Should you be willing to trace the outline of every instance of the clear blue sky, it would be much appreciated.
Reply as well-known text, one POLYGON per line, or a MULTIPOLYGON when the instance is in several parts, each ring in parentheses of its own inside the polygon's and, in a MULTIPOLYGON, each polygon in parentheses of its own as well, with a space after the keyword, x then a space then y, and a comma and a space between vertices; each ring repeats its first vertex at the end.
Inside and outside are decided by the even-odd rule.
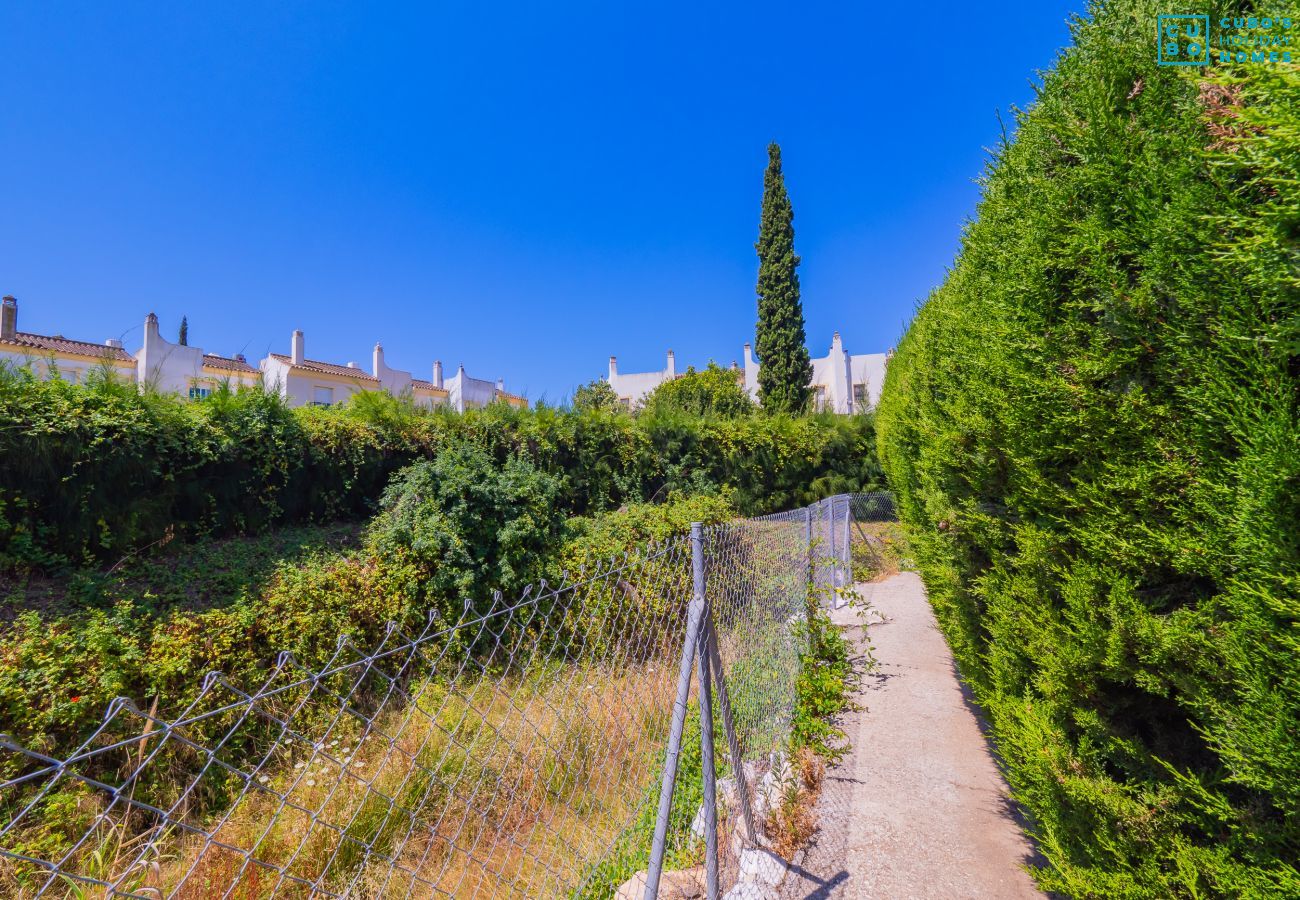
POLYGON ((767 141, 780 141, 792 198, 810 349, 821 356, 838 328, 851 352, 881 352, 893 344, 917 302, 942 280, 977 197, 976 179, 1000 134, 996 111, 1032 100, 1031 80, 1068 41, 1067 18, 1084 0, 989 5, 941 2, 922 7, 863 3, 434 3, 395 5, 357 2, 197 3, 7 3, 0 7, 0 291, 20 297, 20 329, 93 340, 121 335, 134 350, 145 313, 155 310, 172 339, 182 314, 189 316, 191 342, 219 354, 287 352, 291 329, 304 328, 309 358, 368 363, 370 346, 382 340, 390 364, 427 377, 434 357, 538 398, 561 399, 577 384, 604 374, 611 352, 626 372, 661 367, 664 349, 675 348, 679 364, 731 361, 753 335, 756 232, 767 141))

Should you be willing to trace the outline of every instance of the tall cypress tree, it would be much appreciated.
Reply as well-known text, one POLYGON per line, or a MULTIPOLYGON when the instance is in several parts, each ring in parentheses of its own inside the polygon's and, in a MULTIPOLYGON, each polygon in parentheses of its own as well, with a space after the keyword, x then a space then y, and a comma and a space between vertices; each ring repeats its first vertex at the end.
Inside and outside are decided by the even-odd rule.
POLYGON ((179 329, 178 344, 184 346, 188 346, 188 328, 187 317, 183 316, 179 329))
POLYGON ((756 247, 760 263, 757 285, 758 317, 755 348, 761 365, 758 378, 762 405, 767 410, 800 413, 807 409, 811 393, 812 366, 807 348, 797 269, 800 261, 794 250, 793 210, 784 184, 779 144, 771 143, 768 148, 769 162, 765 174, 759 236, 756 247))

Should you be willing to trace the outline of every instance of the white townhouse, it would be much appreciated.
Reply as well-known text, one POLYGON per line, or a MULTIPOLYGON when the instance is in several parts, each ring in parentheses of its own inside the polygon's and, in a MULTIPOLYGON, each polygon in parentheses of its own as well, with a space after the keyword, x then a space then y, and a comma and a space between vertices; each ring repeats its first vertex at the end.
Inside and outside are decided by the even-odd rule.
MULTIPOLYGON (((849 355, 844 348, 840 333, 835 331, 829 353, 824 357, 812 359, 813 372, 810 384, 814 392, 813 402, 816 409, 848 414, 874 409, 879 400, 889 353, 849 355)), ((631 408, 639 406, 647 395, 662 383, 678 377, 674 353, 668 350, 665 370, 636 373, 619 373, 615 356, 610 356, 608 382, 624 404, 631 408)), ((743 371, 733 362, 731 366, 755 403, 759 401, 759 364, 753 357, 751 344, 746 343, 743 348, 743 371)))
POLYGON ((121 341, 111 339, 98 343, 70 339, 60 335, 49 336, 19 331, 17 327, 17 300, 11 296, 5 296, 0 303, 0 360, 11 365, 28 367, 40 378, 58 377, 74 383, 84 382, 86 375, 94 370, 108 371, 123 379, 136 380, 136 361, 123 347, 121 341))
POLYGON ((17 300, 6 295, 0 320, 0 362, 29 367, 38 377, 83 382, 89 370, 102 369, 125 381, 199 400, 224 384, 236 389, 263 385, 283 396, 290 406, 339 404, 362 390, 384 390, 396 396, 409 396, 416 405, 427 408, 446 404, 460 410, 500 401, 526 409, 527 399, 505 391, 503 379, 495 382, 467 377, 463 366, 444 386, 441 361, 433 364, 431 381, 415 378, 412 373, 387 366, 381 344, 375 344, 368 372, 353 361, 343 365, 305 358, 305 338, 301 329, 292 334, 289 355, 272 353, 254 367, 241 353, 228 357, 205 352, 202 348, 171 342, 161 336, 157 316, 151 312, 145 317, 142 347, 134 354, 128 353, 118 339, 99 344, 17 331, 17 300))

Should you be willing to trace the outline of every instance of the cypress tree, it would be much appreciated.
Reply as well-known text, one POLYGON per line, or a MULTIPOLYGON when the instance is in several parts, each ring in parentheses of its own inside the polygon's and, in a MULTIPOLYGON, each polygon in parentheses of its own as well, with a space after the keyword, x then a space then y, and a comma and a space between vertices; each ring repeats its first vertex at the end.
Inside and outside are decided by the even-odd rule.
POLYGON ((182 321, 180 325, 178 339, 178 344, 184 346, 188 346, 188 330, 187 317, 183 316, 182 321))
POLYGON ((800 413, 807 409, 811 393, 812 366, 807 348, 798 277, 796 271, 800 261, 794 250, 793 210, 784 184, 779 145, 774 142, 768 146, 769 161, 765 174, 759 237, 755 246, 760 262, 757 285, 758 317, 755 349, 761 365, 758 378, 762 405, 766 410, 800 413))

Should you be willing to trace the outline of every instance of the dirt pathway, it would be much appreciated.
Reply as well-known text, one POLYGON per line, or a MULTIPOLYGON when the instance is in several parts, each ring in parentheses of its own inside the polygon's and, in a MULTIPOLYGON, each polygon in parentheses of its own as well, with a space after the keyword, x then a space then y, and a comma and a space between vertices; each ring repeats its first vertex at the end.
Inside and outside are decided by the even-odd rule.
MULTIPOLYGON (((866 708, 844 723, 854 750, 828 774, 819 809, 819 831, 782 888, 785 900, 833 898, 1042 898, 1022 866, 1036 862, 1032 844, 1024 834, 973 707, 956 676, 951 653, 937 628, 918 575, 904 572, 883 582, 858 586, 885 621, 868 626, 880 668, 866 677, 861 699, 866 708)), ((843 611, 835 616, 859 640, 863 632, 856 616, 843 611)))

